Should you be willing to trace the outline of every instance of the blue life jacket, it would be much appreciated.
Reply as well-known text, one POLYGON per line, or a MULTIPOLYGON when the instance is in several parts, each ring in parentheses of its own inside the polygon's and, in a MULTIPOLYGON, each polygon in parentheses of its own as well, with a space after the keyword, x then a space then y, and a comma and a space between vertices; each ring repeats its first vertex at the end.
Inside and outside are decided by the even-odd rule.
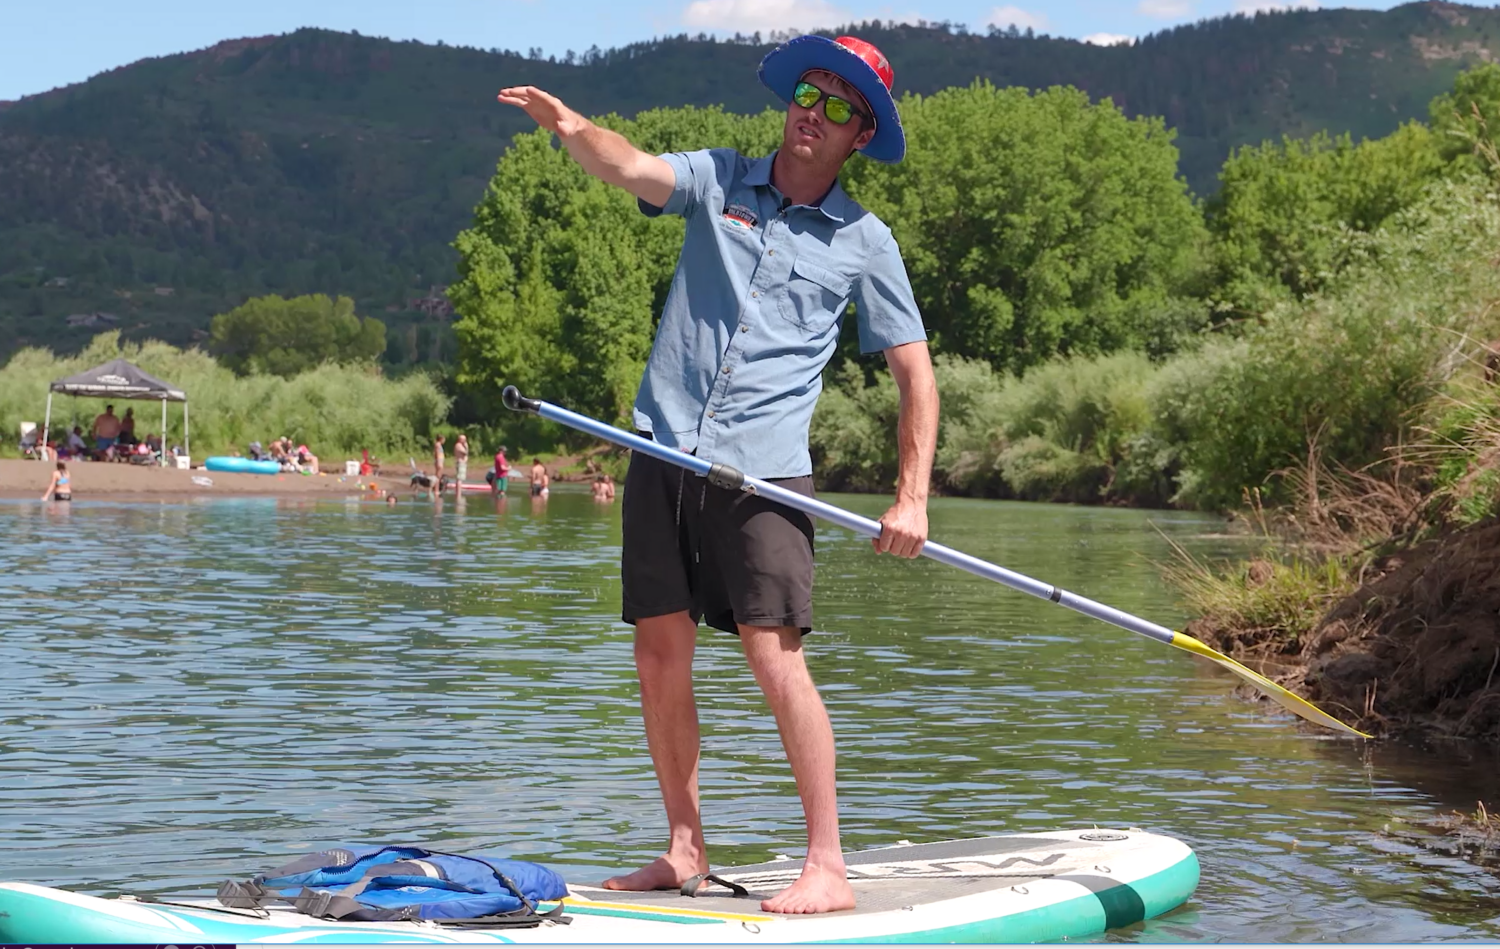
POLYGON ((561 904, 550 914, 537 914, 536 901, 559 900, 567 894, 566 884, 556 872, 535 863, 481 855, 465 856, 406 846, 365 848, 340 848, 311 854, 245 882, 228 881, 219 887, 219 902, 234 908, 261 908, 270 901, 290 903, 300 911, 321 918, 367 921, 427 919, 434 920, 488 920, 495 917, 513 917, 515 922, 534 924, 561 911, 561 904))

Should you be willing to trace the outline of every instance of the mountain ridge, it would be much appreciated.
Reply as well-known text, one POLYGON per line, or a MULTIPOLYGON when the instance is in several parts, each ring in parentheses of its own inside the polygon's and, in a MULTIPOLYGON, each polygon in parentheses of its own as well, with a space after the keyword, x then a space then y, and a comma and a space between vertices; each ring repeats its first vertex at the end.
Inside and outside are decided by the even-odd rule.
MULTIPOLYGON (((286 34, 230 39, 196 50, 137 61, 73 84, 0 104, 0 355, 28 341, 76 347, 86 334, 64 323, 69 311, 125 307, 129 330, 187 343, 214 313, 256 292, 349 292, 371 313, 396 324, 432 322, 409 302, 451 278, 453 254, 447 244, 467 220, 511 136, 532 126, 524 114, 493 102, 500 86, 526 81, 548 88, 585 113, 631 115, 653 107, 721 105, 731 112, 755 112, 778 104, 753 78, 769 44, 678 35, 560 58, 305 29, 286 34)), ((850 28, 878 44, 896 65, 896 92, 922 95, 977 80, 1035 88, 1072 84, 1132 115, 1160 115, 1177 131, 1182 173, 1199 195, 1212 191, 1218 166, 1231 148, 1286 134, 1303 135, 1324 129, 1375 138, 1416 117, 1463 67, 1496 60, 1500 10, 1430 0, 1386 10, 1300 10, 1222 17, 1155 32, 1130 45, 1107 47, 1011 30, 978 34, 945 25, 858 24, 850 28)), ((397 332, 394 361, 419 361, 444 352, 397 332)))

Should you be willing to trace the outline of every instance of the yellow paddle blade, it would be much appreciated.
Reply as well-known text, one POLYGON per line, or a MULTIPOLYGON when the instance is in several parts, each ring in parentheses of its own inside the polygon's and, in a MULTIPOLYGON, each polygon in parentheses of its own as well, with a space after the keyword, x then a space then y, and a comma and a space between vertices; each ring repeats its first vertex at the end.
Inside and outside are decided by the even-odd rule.
POLYGON ((1373 737, 1349 726, 1319 709, 1315 706, 1281 686, 1217 651, 1191 636, 1174 631, 1172 645, 1213 661, 1250 684, 1289 711, 1304 719, 1338 731, 1364 738, 1373 737))

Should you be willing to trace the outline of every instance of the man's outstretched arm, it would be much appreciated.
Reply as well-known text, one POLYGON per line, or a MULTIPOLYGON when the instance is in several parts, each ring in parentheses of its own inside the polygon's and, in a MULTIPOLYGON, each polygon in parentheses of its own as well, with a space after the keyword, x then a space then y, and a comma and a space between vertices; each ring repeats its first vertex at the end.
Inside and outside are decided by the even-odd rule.
POLYGON ((928 537, 927 501, 936 446, 939 415, 939 398, 927 342, 917 341, 885 349, 885 355, 900 394, 898 429, 899 472, 895 503, 881 518, 882 534, 873 541, 875 550, 907 558, 917 557, 928 537))
POLYGON ((498 97, 499 101, 520 107, 542 127, 556 134, 572 156, 588 173, 610 184, 621 187, 654 207, 663 207, 672 195, 675 185, 675 173, 670 165, 661 158, 641 151, 620 134, 596 125, 587 118, 569 108, 554 96, 533 86, 503 88, 498 97))

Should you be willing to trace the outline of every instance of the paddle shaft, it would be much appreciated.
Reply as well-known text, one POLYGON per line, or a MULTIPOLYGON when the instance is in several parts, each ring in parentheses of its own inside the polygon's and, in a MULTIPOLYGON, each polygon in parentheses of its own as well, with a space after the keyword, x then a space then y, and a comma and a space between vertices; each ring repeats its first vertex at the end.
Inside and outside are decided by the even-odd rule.
MULTIPOLYGON (((507 386, 503 398, 507 408, 530 413, 683 468, 721 487, 753 493, 871 538, 878 538, 882 530, 881 523, 819 500, 805 496, 721 464, 715 464, 546 402, 523 398, 514 386, 507 386)), ((1174 643, 1174 631, 1133 615, 974 557, 930 540, 921 549, 921 555, 1113 625, 1170 645, 1174 643)))

